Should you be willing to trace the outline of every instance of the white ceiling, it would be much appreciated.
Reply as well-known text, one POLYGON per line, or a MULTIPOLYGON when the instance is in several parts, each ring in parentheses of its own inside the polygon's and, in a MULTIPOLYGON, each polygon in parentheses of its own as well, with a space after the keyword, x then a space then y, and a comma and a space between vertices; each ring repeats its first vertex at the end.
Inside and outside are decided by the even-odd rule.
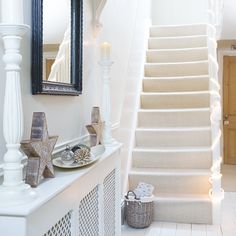
POLYGON ((65 31, 68 25, 70 17, 70 11, 68 2, 71 2, 67 0, 44 0, 43 3, 43 40, 44 44, 60 44, 62 41, 64 34, 65 31))

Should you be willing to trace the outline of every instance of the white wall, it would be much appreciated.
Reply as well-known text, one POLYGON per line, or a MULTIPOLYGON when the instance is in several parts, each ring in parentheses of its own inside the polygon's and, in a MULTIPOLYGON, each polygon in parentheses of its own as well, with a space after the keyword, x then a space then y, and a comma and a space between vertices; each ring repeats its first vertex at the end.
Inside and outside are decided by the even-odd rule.
MULTIPOLYGON (((124 88, 130 49, 131 45, 132 32, 134 27, 135 21, 137 2, 136 0, 118 0, 108 1, 102 16, 103 29, 97 39, 93 39, 92 20, 92 0, 86 0, 84 3, 84 37, 83 82, 83 95, 78 97, 62 96, 31 95, 31 77, 30 73, 31 59, 31 37, 30 32, 25 38, 22 45, 23 59, 21 76, 24 113, 24 121, 25 125, 24 134, 24 139, 29 138, 32 115, 33 111, 44 111, 46 114, 49 132, 52 135, 59 135, 58 144, 67 141, 72 140, 82 135, 87 133, 85 126, 90 120, 90 111, 92 106, 96 105, 100 105, 100 73, 97 61, 100 56, 100 45, 102 41, 109 41, 112 45, 112 60, 115 62, 111 74, 112 80, 111 84, 112 106, 112 123, 116 123, 120 121, 123 100, 124 98, 124 88)), ((5 74, 3 68, 3 64, 0 60, 0 112, 0 163, 5 151, 5 143, 3 137, 1 123, 2 125, 3 96, 5 81, 5 74)), ((30 25, 31 23, 31 0, 24 0, 25 16, 25 22, 30 25)), ((3 52, 0 46, 0 57, 2 57, 3 52)))
POLYGON ((221 39, 236 39, 236 1, 234 0, 224 0, 223 20, 222 32, 221 39))
POLYGON ((207 21, 207 0, 152 0, 152 20, 153 24, 162 25, 170 25, 183 24, 202 23, 206 23, 207 21))
POLYGON ((122 188, 124 195, 128 190, 128 173, 130 169, 131 165, 132 152, 134 141, 136 124, 137 116, 137 107, 139 106, 141 85, 144 73, 144 65, 146 58, 147 41, 149 34, 149 26, 151 25, 150 12, 150 0, 137 0, 137 11, 135 19, 135 28, 132 34, 133 35, 132 39, 130 52, 128 65, 125 82, 124 91, 124 98, 121 117, 120 126, 116 133, 116 139, 121 141, 124 144, 121 153, 121 166, 122 188))

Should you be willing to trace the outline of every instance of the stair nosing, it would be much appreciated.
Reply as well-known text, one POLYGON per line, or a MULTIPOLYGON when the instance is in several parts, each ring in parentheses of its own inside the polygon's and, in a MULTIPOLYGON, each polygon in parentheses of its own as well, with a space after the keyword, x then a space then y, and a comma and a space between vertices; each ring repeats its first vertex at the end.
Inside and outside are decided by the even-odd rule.
POLYGON ((209 74, 204 74, 206 75, 191 75, 187 76, 189 75, 185 76, 187 75, 181 76, 165 76, 167 77, 163 76, 165 77, 161 76, 152 76, 154 77, 145 76, 144 75, 143 80, 148 79, 146 80, 163 79, 187 79, 191 78, 189 79, 194 78, 192 79, 197 78, 206 78, 210 79, 209 76, 209 74))
POLYGON ((197 26, 205 26, 206 28, 207 24, 205 23, 195 23, 191 24, 175 24, 165 25, 167 24, 161 25, 158 24, 150 26, 150 28, 160 28, 158 27, 162 28, 175 27, 183 27, 194 26, 192 27, 197 26))
POLYGON ((139 94, 142 96, 156 96, 171 95, 175 96, 176 95, 200 95, 205 94, 210 95, 210 91, 208 90, 204 90, 206 91, 189 91, 173 92, 143 92, 143 91, 139 94))
POLYGON ((155 194, 153 198, 154 201, 163 202, 167 201, 178 202, 197 202, 195 201, 204 202, 210 202, 211 204, 211 197, 207 194, 172 194, 158 193, 160 194, 155 194))
POLYGON ((161 63, 157 62, 145 62, 145 66, 154 65, 152 66, 159 65, 185 65, 198 64, 202 64, 200 63, 208 64, 209 61, 207 60, 199 60, 195 61, 191 61, 177 62, 165 62, 161 63))
POLYGON ((174 51, 172 52, 183 51, 188 51, 195 50, 193 51, 197 50, 196 51, 200 50, 198 51, 203 50, 208 50, 208 48, 206 47, 194 47, 192 48, 173 48, 167 49, 169 48, 163 49, 149 49, 149 47, 146 51, 147 53, 154 52, 170 52, 174 51))
POLYGON ((132 167, 129 173, 131 175, 137 175, 156 176, 209 176, 209 177, 211 176, 211 172, 210 169, 189 169, 191 168, 185 169, 180 169, 168 168, 170 169, 162 168, 144 168, 132 167))
POLYGON ((190 131, 211 131, 211 126, 197 126, 193 127, 195 126, 191 127, 169 127, 153 128, 142 128, 138 127, 134 130, 137 132, 138 131, 155 132, 173 132, 190 131))
POLYGON ((186 78, 178 77, 168 77, 166 78, 162 77, 158 78, 158 77, 145 78, 142 80, 146 82, 149 81, 169 81, 173 80, 171 81, 186 80, 190 80, 188 81, 195 80, 209 80, 209 77, 196 77, 198 76, 191 78, 190 77, 186 78))
POLYGON ((182 113, 187 112, 210 112, 211 110, 211 109, 207 107, 203 107, 201 108, 187 108, 171 109, 138 109, 138 113, 173 113, 171 112, 175 113, 176 111, 176 113, 180 112, 178 113, 184 112, 182 113))
POLYGON ((199 38, 206 38, 207 40, 208 35, 206 34, 197 34, 195 35, 191 35, 175 36, 149 36, 148 40, 149 38, 149 40, 152 39, 164 39, 162 40, 167 39, 184 39, 199 38))
POLYGON ((132 152, 161 152, 165 153, 176 152, 211 152, 212 150, 213 149, 209 146, 202 146, 194 147, 196 146, 191 147, 191 146, 189 147, 165 147, 159 148, 135 147, 132 150, 132 152))

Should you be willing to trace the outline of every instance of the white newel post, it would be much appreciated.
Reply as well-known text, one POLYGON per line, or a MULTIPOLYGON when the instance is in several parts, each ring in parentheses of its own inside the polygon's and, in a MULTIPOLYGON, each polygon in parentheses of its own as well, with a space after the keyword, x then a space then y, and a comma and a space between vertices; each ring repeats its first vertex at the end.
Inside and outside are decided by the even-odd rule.
POLYGON ((110 94, 110 82, 111 78, 110 77, 110 73, 111 67, 113 63, 110 59, 110 44, 104 42, 101 46, 101 60, 99 64, 101 68, 102 86, 102 114, 102 118, 105 122, 103 134, 103 142, 105 146, 109 146, 116 145, 117 143, 113 137, 112 139, 111 127, 111 123, 110 116, 111 108, 110 99, 111 101, 110 94))
POLYGON ((6 143, 7 151, 4 157, 3 169, 4 175, 4 179, 3 183, 0 187, 0 206, 3 207, 27 203, 35 198, 36 195, 29 185, 25 184, 23 180, 23 170, 22 159, 23 155, 20 151, 20 143, 22 139, 23 131, 23 115, 21 95, 20 76, 20 64, 22 60, 22 57, 20 53, 20 47, 22 36, 29 30, 29 26, 22 24, 23 20, 23 2, 19 0, 2 0, 1 3, 2 23, 0 25, 0 34, 3 40, 5 52, 3 58, 5 65, 6 77, 6 81, 3 116, 3 132, 6 143))

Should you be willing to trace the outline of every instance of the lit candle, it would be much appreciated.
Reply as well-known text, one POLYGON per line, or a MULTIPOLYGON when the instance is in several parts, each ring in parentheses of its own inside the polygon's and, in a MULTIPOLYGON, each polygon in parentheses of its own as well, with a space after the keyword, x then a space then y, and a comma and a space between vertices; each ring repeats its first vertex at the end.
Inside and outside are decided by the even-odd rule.
POLYGON ((1 23, 10 24, 23 24, 23 0, 1 0, 1 23))
POLYGON ((104 60, 109 60, 110 58, 110 53, 111 45, 109 43, 105 42, 103 44, 102 42, 101 49, 101 59, 104 60))

